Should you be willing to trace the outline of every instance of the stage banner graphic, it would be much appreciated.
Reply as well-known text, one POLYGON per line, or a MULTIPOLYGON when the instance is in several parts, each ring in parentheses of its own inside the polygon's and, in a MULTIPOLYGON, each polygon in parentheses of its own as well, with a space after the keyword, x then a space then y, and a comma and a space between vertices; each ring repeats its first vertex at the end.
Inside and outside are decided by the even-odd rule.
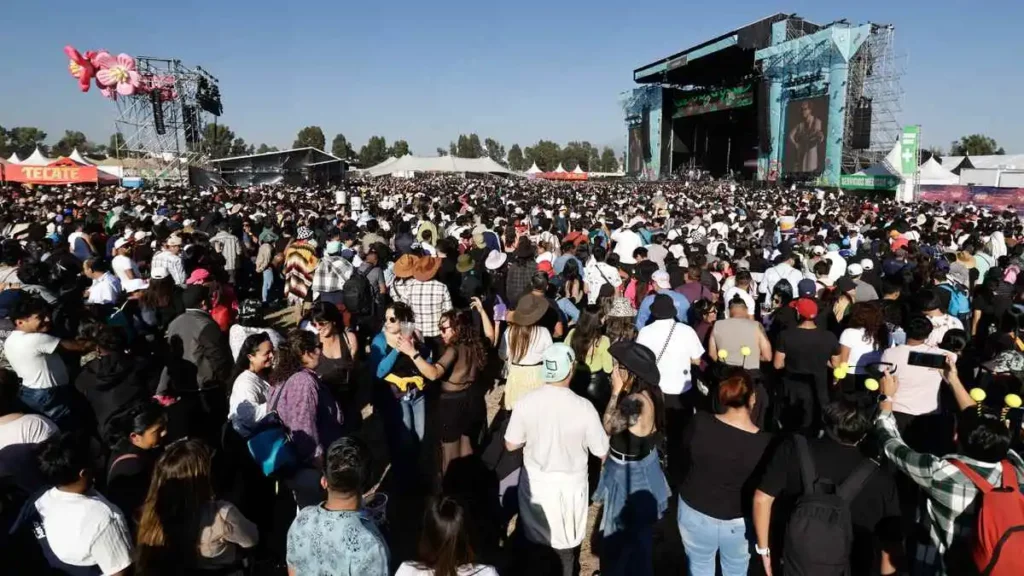
POLYGON ((754 100, 754 88, 752 84, 740 86, 706 91, 686 95, 673 100, 674 110, 673 118, 687 117, 717 111, 742 107, 752 105, 754 100))
POLYGON ((71 166, 65 165, 35 166, 7 165, 5 172, 5 181, 49 185, 79 183, 96 183, 98 176, 96 166, 71 166))
POLYGON ((846 189, 875 190, 891 190, 900 184, 900 177, 893 175, 841 175, 840 187, 846 189))
POLYGON ((901 173, 905 176, 910 176, 916 174, 919 168, 919 146, 920 126, 904 126, 901 141, 901 173))

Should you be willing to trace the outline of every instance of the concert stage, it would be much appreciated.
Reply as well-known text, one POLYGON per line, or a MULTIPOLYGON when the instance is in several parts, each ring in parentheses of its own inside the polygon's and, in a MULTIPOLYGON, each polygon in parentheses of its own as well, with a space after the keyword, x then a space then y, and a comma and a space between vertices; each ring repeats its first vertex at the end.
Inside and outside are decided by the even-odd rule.
POLYGON ((899 76, 892 53, 893 27, 875 24, 853 25, 843 20, 820 26, 793 15, 776 14, 636 69, 632 78, 640 86, 621 95, 627 131, 626 170, 630 176, 647 179, 665 178, 697 168, 719 176, 730 173, 764 181, 790 180, 812 181, 819 185, 838 186, 842 174, 852 174, 881 160, 899 136, 899 76))

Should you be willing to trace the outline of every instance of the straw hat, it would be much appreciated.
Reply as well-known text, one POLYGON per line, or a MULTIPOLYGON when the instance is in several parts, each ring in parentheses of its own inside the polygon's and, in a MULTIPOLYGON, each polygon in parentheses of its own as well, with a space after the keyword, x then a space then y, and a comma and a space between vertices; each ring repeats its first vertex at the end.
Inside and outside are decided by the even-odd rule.
POLYGON ((404 254, 395 263, 393 272, 397 278, 402 279, 413 277, 414 273, 414 269, 417 263, 417 257, 409 254, 404 254))
POLYGON ((433 279, 436 275, 441 265, 441 259, 433 257, 420 257, 415 263, 413 267, 413 275, 415 279, 422 282, 426 282, 433 279))
POLYGON ((472 257, 468 254, 463 254, 458 257, 457 261, 456 266, 457 271, 461 273, 466 273, 474 268, 474 263, 472 257))

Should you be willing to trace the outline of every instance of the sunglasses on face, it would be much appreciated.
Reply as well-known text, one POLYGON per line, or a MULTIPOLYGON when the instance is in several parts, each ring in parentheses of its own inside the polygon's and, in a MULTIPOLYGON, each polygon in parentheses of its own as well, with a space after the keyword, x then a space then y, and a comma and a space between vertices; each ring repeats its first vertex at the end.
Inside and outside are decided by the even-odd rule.
POLYGON ((398 321, 397 317, 391 316, 390 317, 386 317, 386 319, 387 323, 391 324, 399 322, 398 321))

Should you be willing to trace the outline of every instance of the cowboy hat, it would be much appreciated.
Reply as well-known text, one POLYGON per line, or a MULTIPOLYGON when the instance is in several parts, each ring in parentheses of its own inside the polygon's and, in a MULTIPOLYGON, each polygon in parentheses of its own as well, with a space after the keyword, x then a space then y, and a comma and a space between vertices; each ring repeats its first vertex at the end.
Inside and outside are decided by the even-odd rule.
POLYGON ((395 263, 393 272, 397 278, 402 279, 413 277, 415 267, 418 262, 418 258, 410 254, 403 254, 395 263))
POLYGON ((619 365, 649 384, 656 385, 660 384, 660 373, 657 363, 657 358, 652 350, 634 341, 621 341, 615 343, 609 348, 609 352, 619 365))
POLYGON ((415 279, 422 282, 426 282, 433 279, 441 266, 441 259, 433 257, 420 257, 413 266, 413 275, 415 279))
POLYGON ((485 267, 489 270, 498 270, 504 265, 507 260, 507 255, 496 250, 492 250, 488 255, 485 261, 485 267))
POLYGON ((519 300, 516 308, 510 315, 509 321, 520 326, 531 326, 535 324, 542 318, 549 308, 548 302, 544 297, 529 293, 522 296, 519 300))
POLYGON ((457 258, 456 268, 459 273, 466 273, 474 268, 474 263, 472 257, 468 254, 462 254, 457 258))

